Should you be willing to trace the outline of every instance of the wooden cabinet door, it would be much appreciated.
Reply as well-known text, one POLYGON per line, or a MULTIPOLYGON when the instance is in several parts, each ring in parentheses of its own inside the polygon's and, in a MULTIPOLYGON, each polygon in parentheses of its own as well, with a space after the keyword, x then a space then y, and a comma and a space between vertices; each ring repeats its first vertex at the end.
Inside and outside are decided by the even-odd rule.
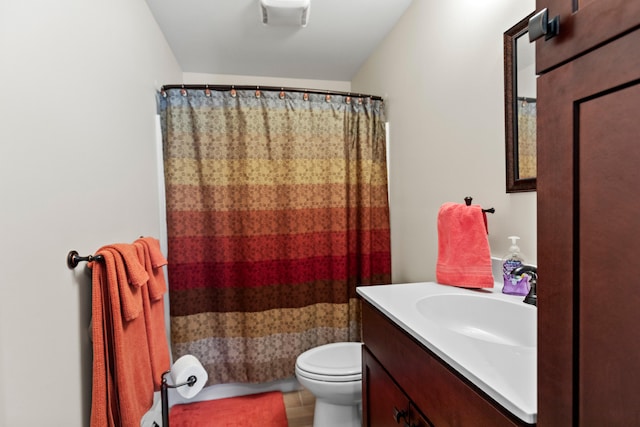
POLYGON ((433 426, 420 413, 410 400, 398 386, 380 364, 364 346, 363 348, 363 426, 372 427, 429 427, 433 426))
POLYGON ((410 410, 410 401, 406 396, 398 387, 374 357, 363 346, 363 426, 372 427, 393 427, 404 426, 410 410))
MULTIPOLYGON (((640 382, 640 282, 636 269, 640 255, 640 92, 640 30, 636 30, 553 70, 538 78, 538 274, 538 425, 543 426, 623 426, 640 425, 639 386, 640 382)), ((604 1, 592 0, 584 8, 604 1)))
POLYGON ((536 67, 539 74, 558 65, 568 61, 624 34, 640 26, 640 1, 636 0, 537 0, 536 11, 540 11, 547 7, 549 11, 549 18, 560 16, 560 28, 559 35, 549 40, 540 39, 537 43, 536 67))
POLYGON ((420 414, 415 406, 411 403, 409 411, 409 421, 407 422, 405 427, 433 427, 433 425, 424 417, 420 414))

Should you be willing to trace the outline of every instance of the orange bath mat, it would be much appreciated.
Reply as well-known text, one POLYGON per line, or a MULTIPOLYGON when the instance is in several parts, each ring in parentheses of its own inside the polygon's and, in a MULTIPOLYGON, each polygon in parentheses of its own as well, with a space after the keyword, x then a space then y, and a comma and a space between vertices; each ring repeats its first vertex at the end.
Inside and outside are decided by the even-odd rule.
POLYGON ((170 427, 246 427, 250 426, 273 427, 287 427, 288 423, 282 393, 278 391, 258 394, 184 404, 174 405, 170 411, 170 427))

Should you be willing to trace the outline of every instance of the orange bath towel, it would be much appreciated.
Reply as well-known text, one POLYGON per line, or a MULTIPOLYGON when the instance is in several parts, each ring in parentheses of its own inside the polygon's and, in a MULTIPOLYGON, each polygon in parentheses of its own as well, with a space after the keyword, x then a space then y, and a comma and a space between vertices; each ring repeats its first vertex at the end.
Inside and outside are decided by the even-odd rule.
POLYGON ((142 313, 142 287, 150 277, 139 261, 136 248, 132 245, 118 244, 103 247, 96 253, 105 257, 103 262, 92 262, 88 265, 93 269, 92 288, 93 351, 94 349, 91 421, 91 427, 118 426, 139 426, 141 417, 152 406, 154 386, 151 373, 151 367, 145 317, 142 313))
POLYGON ((144 237, 135 241, 134 245, 142 245, 148 258, 145 262, 145 268, 151 277, 148 283, 149 287, 149 293, 152 301, 157 301, 163 298, 167 288, 163 269, 161 268, 167 265, 167 261, 160 249, 160 242, 156 239, 152 237, 144 237))
POLYGON ((436 268, 437 283, 462 287, 475 288, 485 288, 494 287, 494 282, 491 267, 491 257, 487 234, 486 215, 478 205, 467 206, 464 204, 446 203, 441 206, 438 216, 438 256, 436 268))
POLYGON ((166 285, 163 267, 167 262, 161 252, 158 239, 147 237, 136 240, 134 244, 138 252, 139 258, 149 275, 147 286, 143 287, 142 294, 144 312, 147 329, 147 336, 154 386, 156 391, 160 390, 162 374, 170 369, 170 358, 165 326, 164 307, 164 294, 166 290, 166 285))

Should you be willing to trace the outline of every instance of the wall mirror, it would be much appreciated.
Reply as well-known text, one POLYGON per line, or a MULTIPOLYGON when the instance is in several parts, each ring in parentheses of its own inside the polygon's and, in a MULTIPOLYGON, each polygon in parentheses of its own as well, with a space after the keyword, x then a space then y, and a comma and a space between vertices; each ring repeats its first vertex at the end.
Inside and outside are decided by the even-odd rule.
POLYGON ((527 24, 533 13, 516 24, 504 33, 504 71, 505 93, 506 193, 532 191, 536 191, 536 85, 535 62, 535 44, 529 42, 527 24))

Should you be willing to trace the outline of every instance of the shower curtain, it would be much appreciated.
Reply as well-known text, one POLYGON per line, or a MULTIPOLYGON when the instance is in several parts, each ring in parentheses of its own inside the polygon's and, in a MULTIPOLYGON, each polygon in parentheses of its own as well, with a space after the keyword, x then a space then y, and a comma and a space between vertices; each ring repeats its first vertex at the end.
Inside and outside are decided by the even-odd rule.
POLYGON ((537 105, 535 100, 518 102, 518 170, 519 172, 518 179, 535 178, 537 174, 536 149, 536 125, 537 105))
POLYGON ((382 101, 369 98, 271 90, 215 90, 203 89, 168 89, 160 96, 167 208, 171 333, 174 358, 191 353, 200 360, 209 374, 209 384, 239 382, 266 382, 293 376, 296 357, 307 349, 330 342, 360 340, 360 307, 355 290, 358 285, 390 283, 390 242, 384 121, 382 101))

